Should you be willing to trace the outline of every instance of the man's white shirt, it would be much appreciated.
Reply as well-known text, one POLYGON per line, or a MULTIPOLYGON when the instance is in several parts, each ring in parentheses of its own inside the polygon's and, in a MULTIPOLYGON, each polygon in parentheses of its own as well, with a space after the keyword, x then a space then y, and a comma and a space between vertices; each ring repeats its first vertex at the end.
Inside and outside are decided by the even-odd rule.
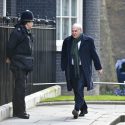
MULTIPOLYGON (((80 49, 81 41, 79 41, 78 44, 78 51, 80 49)), ((74 61, 72 57, 72 65, 74 65, 74 61)), ((79 65, 81 65, 81 59, 79 62, 79 65)))

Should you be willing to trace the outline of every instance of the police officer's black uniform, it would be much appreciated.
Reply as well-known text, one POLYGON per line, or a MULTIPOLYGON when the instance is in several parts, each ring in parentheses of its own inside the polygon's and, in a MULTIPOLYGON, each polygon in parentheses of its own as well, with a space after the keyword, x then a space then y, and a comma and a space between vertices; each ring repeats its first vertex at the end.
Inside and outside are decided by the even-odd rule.
POLYGON ((27 76, 28 72, 32 71, 33 67, 32 47, 32 43, 33 41, 31 33, 26 28, 23 24, 25 21, 25 23, 29 21, 33 21, 33 15, 31 11, 27 11, 22 13, 21 20, 23 23, 20 23, 15 26, 15 28, 10 35, 9 42, 8 40, 7 47, 7 58, 11 59, 10 60, 10 68, 14 76, 15 82, 13 93, 13 101, 12 99, 13 105, 13 116, 16 116, 21 118, 28 119, 29 118, 29 114, 26 113, 25 100, 25 89, 27 76))

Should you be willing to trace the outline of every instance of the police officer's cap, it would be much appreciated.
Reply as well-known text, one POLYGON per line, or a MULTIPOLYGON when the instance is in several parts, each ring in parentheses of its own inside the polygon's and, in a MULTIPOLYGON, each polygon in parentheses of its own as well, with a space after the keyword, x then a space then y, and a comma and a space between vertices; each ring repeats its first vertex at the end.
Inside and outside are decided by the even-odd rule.
POLYGON ((21 18, 21 22, 30 22, 34 21, 34 16, 32 12, 28 10, 27 10, 23 12, 22 11, 21 18))

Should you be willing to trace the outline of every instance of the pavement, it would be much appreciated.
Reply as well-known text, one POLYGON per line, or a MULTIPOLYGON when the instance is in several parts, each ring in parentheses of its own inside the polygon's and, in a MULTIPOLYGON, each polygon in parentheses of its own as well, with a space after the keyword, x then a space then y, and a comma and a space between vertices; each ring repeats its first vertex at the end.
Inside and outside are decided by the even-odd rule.
POLYGON ((41 103, 37 104, 34 108, 28 109, 27 111, 30 115, 30 119, 22 119, 14 117, 11 117, 5 120, 0 122, 0 125, 125 125, 125 105, 123 104, 103 104, 105 103, 99 104, 94 104, 87 102, 88 104, 88 115, 87 113, 84 117, 80 117, 77 119, 73 119, 72 112, 72 111, 74 107, 74 102, 70 102, 65 103, 61 102, 56 102, 58 103, 41 103))
MULTIPOLYGON (((25 100, 26 104, 26 109, 30 109, 34 107, 40 102, 42 101, 40 100, 43 100, 47 98, 50 98, 55 97, 61 95, 61 87, 57 85, 50 87, 45 89, 32 94, 26 96, 25 100)), ((0 121, 2 121, 8 118, 12 117, 12 109, 13 111, 12 106, 12 102, 5 104, 0 106, 0 121)))

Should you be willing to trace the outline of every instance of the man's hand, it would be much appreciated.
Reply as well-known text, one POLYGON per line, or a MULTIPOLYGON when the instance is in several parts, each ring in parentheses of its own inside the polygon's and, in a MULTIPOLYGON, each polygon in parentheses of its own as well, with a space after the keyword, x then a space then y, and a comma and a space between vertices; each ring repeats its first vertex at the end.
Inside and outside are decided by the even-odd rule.
POLYGON ((99 69, 101 70, 97 70, 100 76, 101 75, 103 74, 103 69, 99 69))
POLYGON ((9 58, 7 58, 6 61, 6 63, 10 64, 9 63, 11 62, 9 58))

